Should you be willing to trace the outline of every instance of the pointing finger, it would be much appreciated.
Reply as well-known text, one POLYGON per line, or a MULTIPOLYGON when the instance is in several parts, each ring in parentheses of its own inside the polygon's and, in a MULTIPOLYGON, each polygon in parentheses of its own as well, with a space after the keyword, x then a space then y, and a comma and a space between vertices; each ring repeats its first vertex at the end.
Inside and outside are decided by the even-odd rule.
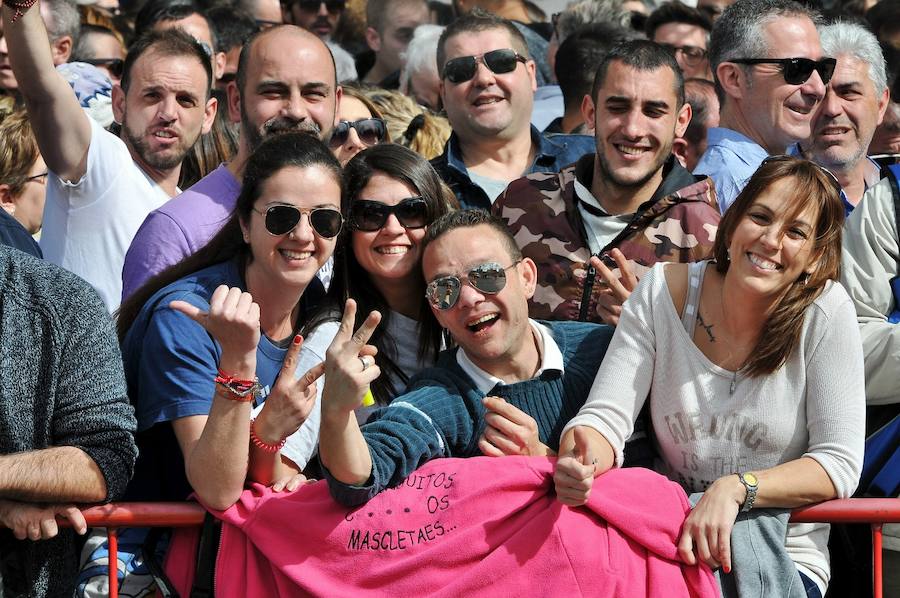
POLYGON ((377 311, 371 311, 360 327, 354 334, 352 338, 353 343, 358 344, 357 353, 365 345, 371 337, 381 319, 381 314, 377 311))
POLYGON ((286 353, 284 361, 281 370, 281 376, 283 376, 287 379, 291 379, 295 371, 303 341, 302 335, 297 334, 294 338, 286 353))

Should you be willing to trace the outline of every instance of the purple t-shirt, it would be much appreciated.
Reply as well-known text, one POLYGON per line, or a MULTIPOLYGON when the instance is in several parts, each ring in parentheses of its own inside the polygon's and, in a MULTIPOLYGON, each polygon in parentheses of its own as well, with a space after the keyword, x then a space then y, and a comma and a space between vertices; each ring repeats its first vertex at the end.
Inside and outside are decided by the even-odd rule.
POLYGON ((123 284, 122 301, 126 299, 150 278, 203 247, 226 223, 234 209, 241 186, 224 163, 187 190, 149 213, 134 238, 126 254, 122 275, 123 284))

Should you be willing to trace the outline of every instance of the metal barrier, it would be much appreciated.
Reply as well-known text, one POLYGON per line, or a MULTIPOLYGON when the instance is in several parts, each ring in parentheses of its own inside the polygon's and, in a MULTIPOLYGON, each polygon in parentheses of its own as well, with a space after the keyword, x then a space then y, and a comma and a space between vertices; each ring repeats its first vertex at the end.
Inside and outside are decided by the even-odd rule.
MULTIPOLYGON (((117 527, 189 527, 201 525, 206 511, 196 503, 176 503, 116 503, 88 508, 82 511, 89 527, 107 527, 109 539, 109 598, 118 598, 117 539, 117 527)), ((866 523, 871 525, 873 537, 873 583, 875 598, 883 598, 883 588, 882 527, 884 523, 900 523, 900 499, 857 498, 834 500, 794 510, 791 522, 866 523)), ((67 521, 60 520, 60 525, 66 525, 67 521)))

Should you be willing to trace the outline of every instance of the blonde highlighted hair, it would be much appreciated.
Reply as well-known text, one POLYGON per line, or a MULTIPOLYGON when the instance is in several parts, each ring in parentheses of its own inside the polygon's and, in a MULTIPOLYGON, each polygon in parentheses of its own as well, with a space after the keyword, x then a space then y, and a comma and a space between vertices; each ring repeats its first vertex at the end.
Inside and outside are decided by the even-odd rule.
POLYGON ((437 115, 416 103, 413 99, 396 91, 375 88, 364 92, 377 107, 385 120, 391 140, 411 149, 429 160, 440 155, 451 132, 451 128, 446 118, 437 115))
POLYGON ((12 102, 5 98, 0 104, 0 183, 9 185, 11 197, 17 197, 22 194, 29 173, 40 155, 39 149, 26 111, 22 108, 15 108, 12 102))

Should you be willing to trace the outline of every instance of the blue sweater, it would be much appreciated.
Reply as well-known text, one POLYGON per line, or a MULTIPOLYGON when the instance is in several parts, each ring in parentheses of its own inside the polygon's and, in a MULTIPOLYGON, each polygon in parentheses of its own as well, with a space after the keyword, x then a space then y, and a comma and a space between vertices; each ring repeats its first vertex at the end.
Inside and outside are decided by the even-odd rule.
MULTIPOLYGON (((478 390, 471 379, 457 364, 456 349, 441 353, 436 367, 424 370, 411 379, 406 394, 399 396, 386 408, 376 413, 361 430, 369 446, 373 467, 371 476, 366 486, 347 485, 333 478, 326 469, 325 474, 333 497, 342 504, 352 506, 364 503, 386 488, 397 486, 410 474, 427 461, 440 457, 468 457, 481 455, 477 443, 484 427, 485 410, 481 400, 485 395, 478 390)), ((549 327, 563 357, 564 372, 548 371, 535 378, 508 385, 498 384, 487 394, 504 398, 511 404, 532 416, 536 420, 540 440, 554 451, 558 449, 562 429, 584 403, 613 333, 614 328, 589 323, 571 322, 541 322, 549 327)))

